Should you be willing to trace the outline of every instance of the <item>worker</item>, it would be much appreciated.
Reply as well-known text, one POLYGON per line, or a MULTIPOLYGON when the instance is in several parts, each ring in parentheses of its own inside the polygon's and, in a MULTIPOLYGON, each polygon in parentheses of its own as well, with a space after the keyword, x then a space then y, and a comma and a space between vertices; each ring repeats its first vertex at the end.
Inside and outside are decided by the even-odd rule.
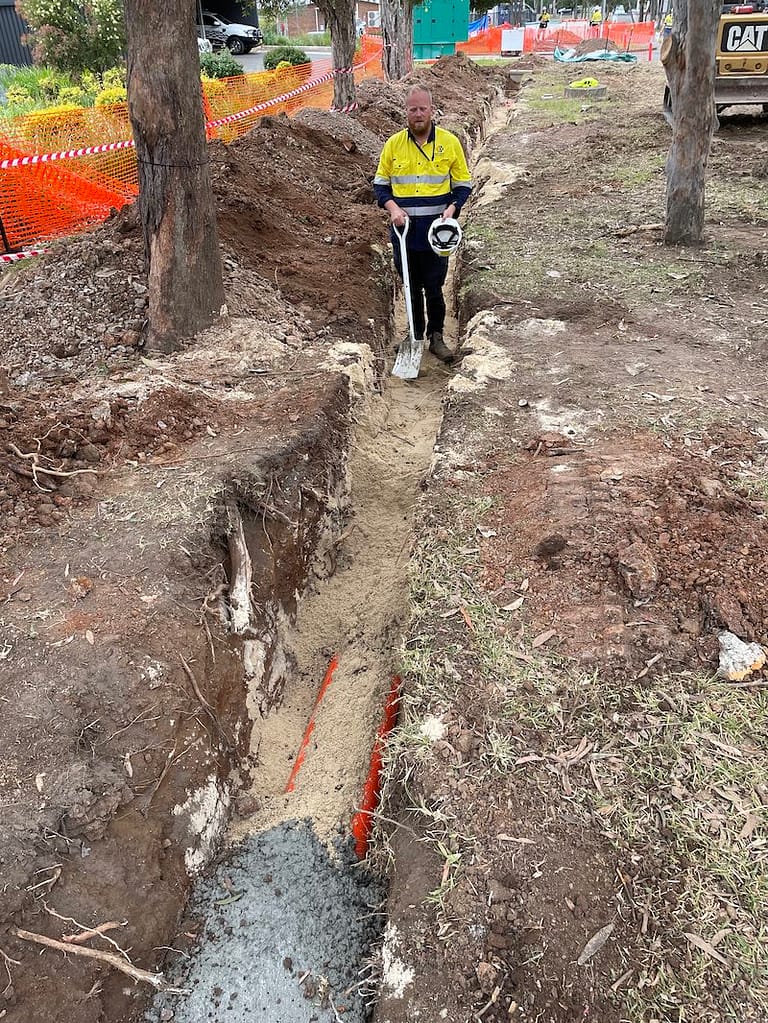
POLYGON ((595 6, 591 13, 589 22, 592 35, 598 34, 603 21, 602 11, 601 7, 595 6))
POLYGON ((433 251, 428 237, 430 227, 435 220, 455 219, 471 192, 471 179, 463 149, 457 136, 434 124, 434 108, 430 90, 414 84, 406 95, 406 127, 389 138, 383 147, 374 179, 374 189, 378 205, 389 213, 395 266, 402 279, 403 273, 399 243, 395 231, 408 223, 406 242, 414 334, 417 339, 428 338, 430 351, 443 362, 453 362, 453 354, 444 342, 443 336, 446 308, 442 290, 447 274, 448 258, 433 251))
POLYGON ((550 20, 550 15, 547 9, 545 7, 540 14, 539 23, 539 32, 544 32, 548 27, 550 20))
POLYGON ((673 23, 673 16, 671 12, 668 12, 665 17, 663 21, 663 36, 666 37, 670 35, 672 31, 673 23))

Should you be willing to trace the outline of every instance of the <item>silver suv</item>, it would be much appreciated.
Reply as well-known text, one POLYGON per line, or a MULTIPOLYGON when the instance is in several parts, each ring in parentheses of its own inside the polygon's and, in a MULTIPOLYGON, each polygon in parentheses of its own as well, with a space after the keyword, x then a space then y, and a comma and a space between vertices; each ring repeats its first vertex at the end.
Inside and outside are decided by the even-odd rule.
POLYGON ((226 46, 232 54, 239 55, 248 53, 256 46, 260 45, 263 40, 263 34, 259 27, 233 23, 221 16, 208 11, 202 11, 203 22, 202 29, 206 38, 212 43, 214 48, 226 46))

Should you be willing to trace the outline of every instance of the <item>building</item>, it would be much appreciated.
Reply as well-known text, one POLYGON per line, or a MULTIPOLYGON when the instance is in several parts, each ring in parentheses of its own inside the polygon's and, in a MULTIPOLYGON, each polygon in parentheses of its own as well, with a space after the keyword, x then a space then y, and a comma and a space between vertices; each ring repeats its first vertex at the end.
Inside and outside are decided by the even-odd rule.
POLYGON ((0 64, 23 65, 32 65, 32 55, 28 46, 21 40, 29 28, 15 9, 15 0, 0 0, 0 64))
MULTIPOLYGON (((324 16, 315 3, 298 4, 291 8, 278 19, 277 27, 280 34, 291 37, 318 32, 324 32, 326 28, 324 16)), ((380 10, 378 0, 356 0, 355 9, 355 19, 359 32, 364 28, 377 28, 380 24, 380 10)))

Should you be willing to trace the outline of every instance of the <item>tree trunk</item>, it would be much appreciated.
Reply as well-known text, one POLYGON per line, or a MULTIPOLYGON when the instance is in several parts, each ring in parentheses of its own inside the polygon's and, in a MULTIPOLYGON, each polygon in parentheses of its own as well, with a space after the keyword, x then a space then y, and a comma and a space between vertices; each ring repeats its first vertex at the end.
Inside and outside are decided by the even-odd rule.
POLYGON ((354 55, 357 37, 355 16, 356 0, 317 0, 318 7, 323 14, 331 36, 332 59, 334 71, 334 92, 332 109, 339 111, 348 111, 357 108, 355 81, 353 71, 354 55))
POLYGON ((203 115, 198 50, 195 34, 195 0, 173 0, 165 5, 153 0, 124 0, 127 30, 128 105, 138 159, 139 201, 148 267, 148 347, 167 352, 175 350, 183 339, 211 324, 219 316, 224 300, 221 259, 203 115))
POLYGON ((413 67, 413 3, 409 0, 381 0, 380 8, 383 43, 383 62, 385 74, 388 80, 398 80, 410 73, 413 67))
POLYGON ((716 118, 714 100, 716 32, 721 8, 721 0, 677 0, 672 34, 665 40, 662 49, 662 58, 671 95, 673 126, 672 141, 666 164, 667 185, 665 244, 700 245, 703 236, 705 175, 716 118))

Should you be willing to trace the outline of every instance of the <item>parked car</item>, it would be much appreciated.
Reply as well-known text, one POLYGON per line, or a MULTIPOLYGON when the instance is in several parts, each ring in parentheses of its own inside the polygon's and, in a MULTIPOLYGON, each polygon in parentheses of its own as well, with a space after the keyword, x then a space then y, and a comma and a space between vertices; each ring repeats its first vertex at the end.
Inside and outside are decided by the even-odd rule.
POLYGON ((261 44, 263 40, 263 34, 260 27, 234 23, 223 17, 208 11, 202 11, 203 23, 202 27, 206 38, 211 42, 214 48, 220 48, 226 45, 232 54, 239 55, 248 53, 256 46, 261 44))

